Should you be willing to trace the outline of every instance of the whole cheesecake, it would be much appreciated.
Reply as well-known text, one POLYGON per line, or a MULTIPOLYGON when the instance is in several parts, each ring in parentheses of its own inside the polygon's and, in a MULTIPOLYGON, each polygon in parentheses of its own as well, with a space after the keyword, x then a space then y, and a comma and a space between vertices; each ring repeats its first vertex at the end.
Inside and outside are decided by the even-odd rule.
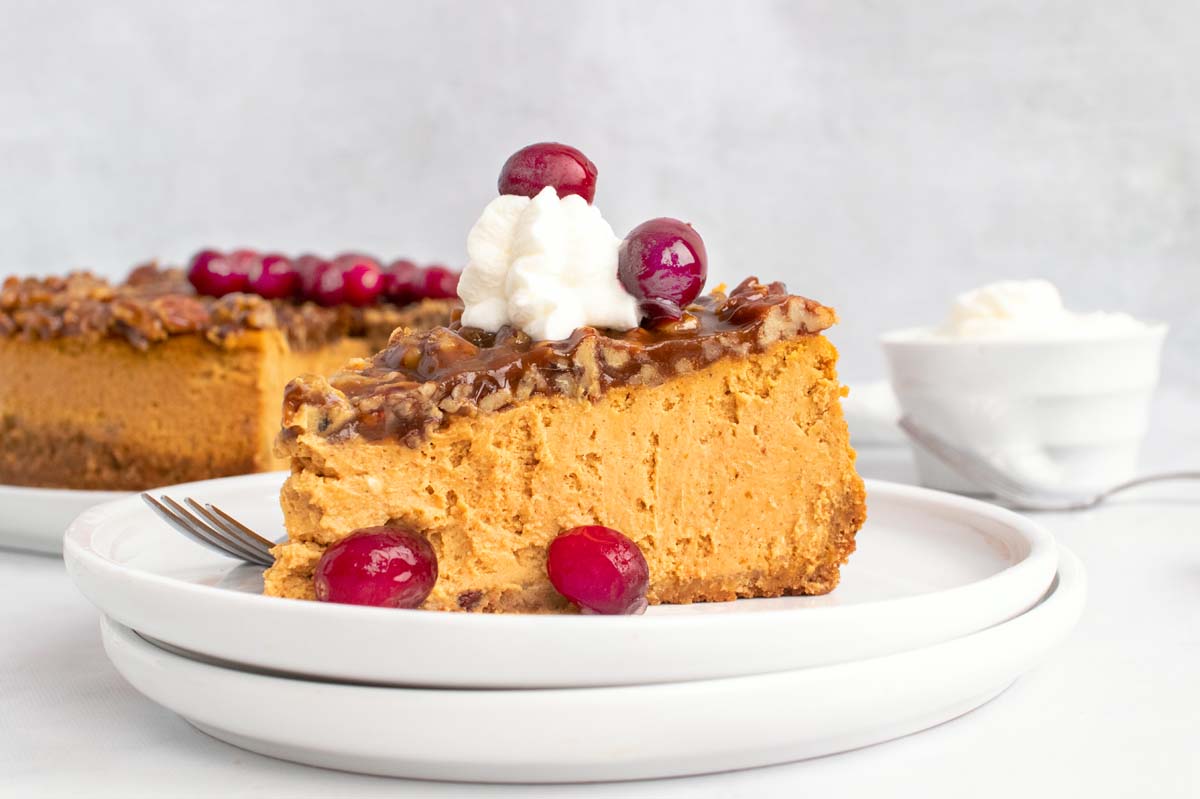
POLYGON ((698 299, 679 323, 622 332, 585 327, 563 340, 536 341, 508 327, 494 334, 456 324, 419 335, 398 332, 382 352, 331 376, 298 378, 287 388, 280 451, 293 465, 281 498, 290 540, 275 549, 276 563, 264 575, 267 595, 314 599, 314 571, 327 548, 357 529, 388 525, 420 532, 436 553, 439 577, 422 608, 453 611, 552 612, 571 608, 546 577, 547 550, 563 529, 598 524, 621 530, 635 542, 649 566, 649 603, 678 603, 828 592, 835 587, 865 517, 864 491, 841 411, 835 347, 820 333, 835 322, 834 310, 750 278, 727 295, 719 291, 698 299))
POLYGON ((331 373, 349 360, 378 351, 395 328, 426 329, 448 321, 453 302, 427 299, 402 306, 383 303, 362 307, 320 305, 291 299, 269 299, 242 292, 216 297, 199 295, 181 270, 148 265, 135 270, 118 285, 86 273, 40 279, 8 278, 0 289, 0 484, 81 489, 137 490, 163 485, 284 467, 273 454, 282 390, 291 377, 305 373, 331 373))

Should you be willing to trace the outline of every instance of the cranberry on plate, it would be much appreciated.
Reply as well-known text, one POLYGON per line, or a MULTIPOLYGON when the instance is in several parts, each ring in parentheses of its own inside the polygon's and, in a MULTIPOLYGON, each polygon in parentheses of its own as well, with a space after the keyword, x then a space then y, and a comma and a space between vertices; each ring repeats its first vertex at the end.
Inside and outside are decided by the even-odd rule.
POLYGON ((379 526, 358 530, 329 547, 318 562, 313 578, 317 600, 329 602, 397 608, 417 608, 434 588, 438 574, 437 557, 427 540, 413 531, 398 526, 379 526))
POLYGON ((637 544, 620 532, 604 526, 591 525, 573 528, 562 533, 550 544, 547 561, 547 573, 556 590, 586 612, 610 615, 629 615, 643 613, 647 606, 646 596, 649 579, 648 565, 637 544))

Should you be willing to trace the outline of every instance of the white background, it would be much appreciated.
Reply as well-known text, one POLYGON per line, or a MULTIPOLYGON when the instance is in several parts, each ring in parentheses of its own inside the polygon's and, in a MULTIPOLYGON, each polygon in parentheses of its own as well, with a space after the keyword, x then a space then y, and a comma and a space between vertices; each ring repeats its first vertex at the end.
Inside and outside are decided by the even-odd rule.
POLYGON ((534 140, 559 139, 580 146, 601 169, 597 202, 620 234, 650 216, 673 215, 692 221, 706 238, 715 279, 732 281, 753 272, 838 307, 844 320, 833 338, 844 350, 843 373, 855 379, 881 372, 875 337, 886 328, 938 319, 953 293, 991 279, 1039 275, 1054 278, 1077 309, 1120 309, 1172 322, 1166 381, 1200 385, 1200 5, 1190 0, 1025 1, 582 2, 16 2, 6 0, 0 14, 0 272, 54 272, 84 265, 117 275, 150 256, 178 262, 206 244, 334 252, 348 248, 462 264, 466 231, 494 192, 497 170, 509 152, 534 140))

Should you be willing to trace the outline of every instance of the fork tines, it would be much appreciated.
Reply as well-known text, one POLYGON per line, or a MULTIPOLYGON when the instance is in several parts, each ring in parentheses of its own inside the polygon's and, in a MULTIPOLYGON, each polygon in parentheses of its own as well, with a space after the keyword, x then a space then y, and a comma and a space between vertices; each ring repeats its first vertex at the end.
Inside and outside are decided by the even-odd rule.
POLYGON ((172 498, 164 495, 156 499, 146 492, 140 496, 164 521, 190 538, 223 554, 263 566, 271 566, 274 561, 269 551, 273 543, 254 532, 223 511, 210 504, 204 505, 189 497, 185 499, 188 509, 172 498))

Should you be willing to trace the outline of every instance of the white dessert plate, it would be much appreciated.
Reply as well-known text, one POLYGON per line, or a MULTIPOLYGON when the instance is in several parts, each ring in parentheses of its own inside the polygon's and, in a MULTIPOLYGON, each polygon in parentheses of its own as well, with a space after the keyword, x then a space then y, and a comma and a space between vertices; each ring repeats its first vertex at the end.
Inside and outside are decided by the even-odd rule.
POLYGON ((0 546, 53 554, 58 554, 62 551, 63 534, 70 522, 87 508, 128 496, 126 492, 72 490, 0 485, 0 546))
MULTIPOLYGON (((65 537, 65 565, 80 589, 106 616, 179 649, 244 665, 318 678, 387 685, 488 688, 583 687, 708 679, 809 667, 889 654, 952 639, 1010 619, 1036 604, 1054 577, 1058 554, 1051 536, 1031 520, 988 504, 914 487, 868 481, 869 517, 838 588, 828 596, 783 598, 651 608, 644 616, 494 615, 383 609, 263 597, 260 570, 208 551, 165 525, 136 497, 93 508, 74 521, 65 537)), ((211 501, 267 536, 283 535, 278 496, 282 473, 220 479, 162 491, 211 501)))
POLYGON ((654 778, 746 768, 830 754, 900 737, 952 719, 990 700, 1038 661, 1076 623, 1085 602, 1085 577, 1077 558, 1063 550, 1056 581, 1039 605, 1006 623, 951 641, 874 659, 770 674, 668 684, 598 688, 534 690, 451 690, 381 687, 309 681, 224 667, 165 651, 106 618, 101 625, 109 658, 136 689, 213 736, 243 748, 304 764, 384 775, 462 781, 557 782, 654 778))

